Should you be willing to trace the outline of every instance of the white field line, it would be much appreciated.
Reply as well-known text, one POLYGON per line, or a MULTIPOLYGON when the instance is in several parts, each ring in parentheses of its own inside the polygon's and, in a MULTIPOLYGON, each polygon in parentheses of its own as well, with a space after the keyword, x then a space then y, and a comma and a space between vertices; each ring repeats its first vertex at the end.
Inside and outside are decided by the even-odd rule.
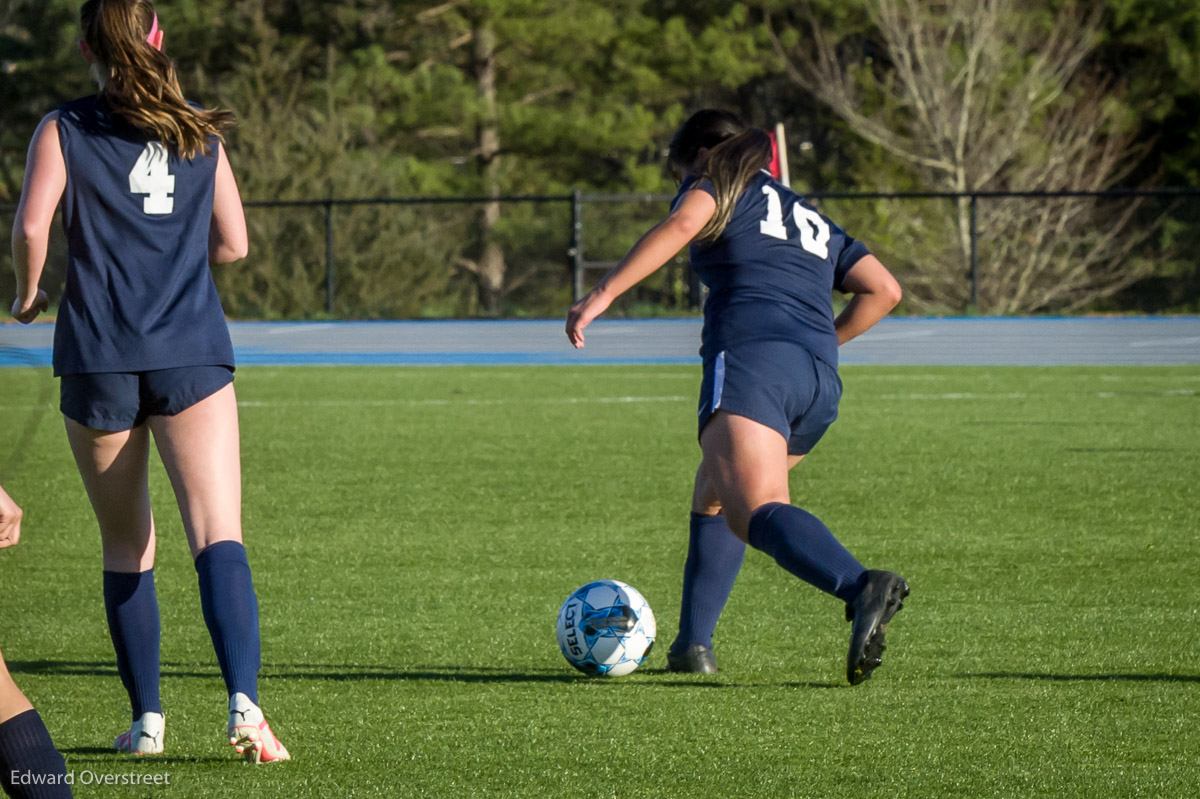
MULTIPOLYGON (((695 399, 689 396, 655 396, 649 397, 624 396, 620 397, 572 397, 525 399, 510 398, 502 399, 471 399, 374 400, 240 401, 239 406, 252 408, 269 407, 408 407, 490 406, 525 404, 571 405, 576 404, 630 404, 688 402, 695 399)), ((1029 394, 1021 392, 991 394, 987 393, 963 392, 935 394, 928 393, 886 394, 877 396, 882 400, 1011 400, 1053 396, 1046 394, 1029 394)), ((1191 389, 1175 389, 1153 392, 1135 392, 1140 396, 1196 396, 1198 392, 1191 389)), ((1130 392, 1097 392, 1091 396, 1098 398, 1111 398, 1130 392)))
POLYGON ((915 373, 893 374, 875 374, 864 371, 858 371, 855 364, 846 364, 842 369, 848 368, 853 371, 850 375, 845 371, 839 371, 844 382, 891 381, 915 381, 936 382, 950 379, 948 375, 915 373))
MULTIPOLYGON (((700 365, 696 363, 695 367, 685 367, 686 371, 675 372, 671 371, 640 373, 626 372, 605 374, 606 380, 628 379, 635 380, 682 380, 693 381, 698 388, 700 381, 700 365)), ((468 371, 456 366, 453 375, 456 379, 485 379, 492 382, 505 379, 520 380, 519 375, 514 375, 513 370, 525 367, 496 367, 490 370, 468 371)), ((388 374, 388 379, 394 381, 422 379, 425 373, 416 370, 424 369, 429 371, 449 368, 432 366, 401 367, 388 374)), ((251 366, 243 368, 252 369, 255 378, 276 378, 293 374, 290 367, 251 366)), ((592 371, 554 367, 559 370, 554 374, 569 377, 594 377, 597 373, 594 367, 587 367, 592 371)), ((943 379, 935 376, 934 379, 943 379)))
POLYGON ((995 394, 965 392, 961 393, 947 393, 937 394, 925 393, 893 394, 881 395, 879 399, 888 400, 952 400, 975 399, 999 399, 999 400, 1027 398, 1031 395, 1019 392, 995 394))
MULTIPOLYGON (((1116 375, 1101 375, 1101 382, 1139 381, 1144 383, 1147 379, 1143 376, 1135 374, 1122 376, 1116 375)), ((1192 382, 1200 382, 1200 375, 1176 375, 1168 378, 1173 381, 1192 382)))
MULTIPOLYGON (((927 393, 893 394, 881 395, 878 399, 887 400, 1006 400, 1053 396, 1048 394, 1004 393, 992 394, 982 393, 964 392, 960 393, 931 394, 927 393)), ((1198 392, 1192 389, 1173 389, 1158 391, 1118 392, 1096 392, 1093 396, 1097 398, 1112 398, 1122 395, 1135 394, 1139 396, 1155 396, 1160 397, 1183 396, 1197 396, 1198 392)))
MULTIPOLYGON (((685 371, 668 371, 664 372, 656 371, 644 373, 616 373, 605 375, 606 380, 624 379, 639 380, 681 380, 694 381, 698 389, 700 382, 701 365, 697 363, 693 366, 684 366, 685 371)), ((563 370, 560 374, 573 377, 591 377, 595 375, 596 371, 576 370, 563 370)), ((486 377, 494 380, 497 372, 482 372, 468 373, 474 377, 486 377)))
POLYGON ((469 398, 366 400, 324 400, 238 401, 239 407, 254 408, 295 407, 429 407, 522 405, 541 404, 552 405, 668 403, 692 401, 695 397, 681 396, 620 396, 616 397, 562 397, 485 399, 469 398))
MULTIPOLYGON (((570 397, 485 399, 469 398, 362 400, 349 399, 305 400, 274 400, 270 401, 240 400, 237 406, 247 408, 324 407, 426 407, 528 405, 632 404, 690 402, 696 399, 691 396, 661 396, 570 397)), ((938 394, 928 393, 889 394, 877 395, 880 400, 1006 400, 1062 396, 1048 394, 959 392, 938 394)), ((0 403, 0 411, 26 411, 56 407, 57 402, 41 405, 34 403, 0 403)), ((1170 390, 1133 392, 1140 396, 1198 396, 1200 392, 1194 389, 1168 389, 1170 390)), ((1097 398, 1112 398, 1132 392, 1105 392, 1092 394, 1097 398)))

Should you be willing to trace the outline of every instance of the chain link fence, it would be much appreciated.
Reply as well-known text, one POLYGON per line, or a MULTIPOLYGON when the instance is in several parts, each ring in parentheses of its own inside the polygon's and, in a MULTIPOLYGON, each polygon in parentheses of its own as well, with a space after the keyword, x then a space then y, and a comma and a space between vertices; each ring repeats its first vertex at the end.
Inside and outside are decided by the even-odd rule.
MULTIPOLYGON (((808 194, 806 199, 871 249, 897 276, 906 292, 900 311, 912 314, 1009 314, 1103 312, 1200 312, 1200 189, 1097 191, 1093 192, 857 193, 827 192, 808 194)), ((575 252, 575 294, 595 281, 636 238, 664 215, 671 195, 579 195, 580 245, 575 252)), ((696 308, 703 294, 687 269, 685 252, 648 282, 640 294, 625 301, 621 308, 636 314, 647 301, 664 310, 696 308)))
MULTIPOLYGON (((438 197, 246 202, 251 255, 239 263, 214 267, 214 275, 228 314, 235 319, 558 317, 667 212, 670 195, 573 193, 558 195, 494 197, 438 197), (489 247, 501 254, 497 290, 485 292, 481 254, 489 247), (485 225, 484 209, 499 206, 499 218, 485 225)), ((870 248, 897 275, 905 289, 904 312, 923 314, 987 314, 1200 311, 1200 189, 1107 192, 813 193, 807 199, 870 248)), ((687 264, 686 250, 616 303, 611 314, 635 316, 697 314, 704 295, 687 264)), ((66 247, 61 225, 55 225, 42 284, 55 300, 64 282, 66 247)), ((16 289, 9 252, 0 271, 0 296, 12 298, 16 289)), ((0 207, 0 225, 11 231, 15 207, 0 207)))

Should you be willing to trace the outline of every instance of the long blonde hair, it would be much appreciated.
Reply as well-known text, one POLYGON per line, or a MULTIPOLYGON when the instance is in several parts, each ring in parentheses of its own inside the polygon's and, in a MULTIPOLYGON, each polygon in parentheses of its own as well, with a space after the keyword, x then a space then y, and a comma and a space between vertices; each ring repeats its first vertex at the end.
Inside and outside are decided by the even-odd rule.
POLYGON ((223 133, 235 124, 233 112, 218 109, 202 110, 189 105, 183 96, 173 60, 146 42, 157 16, 150 0, 88 0, 81 6, 80 15, 83 37, 96 61, 96 71, 102 94, 113 110, 136 128, 166 144, 173 144, 181 157, 189 159, 208 149, 208 139, 214 136, 223 141, 223 133))
POLYGON ((699 177, 709 179, 716 190, 716 212, 696 236, 695 241, 710 243, 720 236, 730 220, 737 200, 755 174, 770 164, 772 157, 771 139, 763 130, 747 126, 737 115, 717 109, 704 109, 693 114, 673 136, 668 150, 668 164, 686 170, 696 170, 701 148, 709 150, 698 170, 699 177))

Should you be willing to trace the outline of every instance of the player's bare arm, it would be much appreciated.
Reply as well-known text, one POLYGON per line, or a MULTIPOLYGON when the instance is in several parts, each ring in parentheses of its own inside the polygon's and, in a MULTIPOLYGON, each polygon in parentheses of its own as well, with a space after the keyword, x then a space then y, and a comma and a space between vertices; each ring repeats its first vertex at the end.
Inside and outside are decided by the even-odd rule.
POLYGON ((237 184, 223 145, 218 145, 218 162, 215 175, 213 210, 209 241, 209 264, 226 264, 245 258, 248 253, 248 238, 243 206, 237 184))
POLYGON ((691 191, 686 193, 674 211, 642 236, 621 261, 583 298, 572 306, 567 317, 566 330, 568 338, 577 349, 584 346, 583 329, 608 308, 612 301, 660 268, 695 238, 716 210, 716 203, 710 195, 702 191, 691 191))
POLYGON ((16 295, 11 308, 12 316, 22 323, 29 323, 48 307, 48 296, 38 287, 46 259, 51 228, 56 208, 66 186, 66 171, 59 140, 57 112, 52 112, 42 120, 30 144, 27 159, 27 166, 21 198, 14 221, 12 237, 12 251, 16 282, 16 295))
POLYGON ((0 486, 0 548, 11 546, 19 542, 21 528, 22 510, 0 486))
POLYGON ((836 319, 835 324, 839 345, 844 344, 874 326, 898 304, 902 297, 901 287, 889 270, 874 255, 866 255, 853 265, 843 282, 843 288, 854 295, 836 319))

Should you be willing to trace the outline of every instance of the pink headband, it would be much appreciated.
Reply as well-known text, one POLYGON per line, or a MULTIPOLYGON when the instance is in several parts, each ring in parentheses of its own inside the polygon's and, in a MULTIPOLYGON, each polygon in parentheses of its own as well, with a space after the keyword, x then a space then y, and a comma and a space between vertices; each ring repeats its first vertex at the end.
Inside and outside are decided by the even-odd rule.
POLYGON ((153 44, 153 39, 155 35, 159 30, 159 24, 157 15, 155 12, 154 15, 151 29, 147 36, 147 43, 153 44))

